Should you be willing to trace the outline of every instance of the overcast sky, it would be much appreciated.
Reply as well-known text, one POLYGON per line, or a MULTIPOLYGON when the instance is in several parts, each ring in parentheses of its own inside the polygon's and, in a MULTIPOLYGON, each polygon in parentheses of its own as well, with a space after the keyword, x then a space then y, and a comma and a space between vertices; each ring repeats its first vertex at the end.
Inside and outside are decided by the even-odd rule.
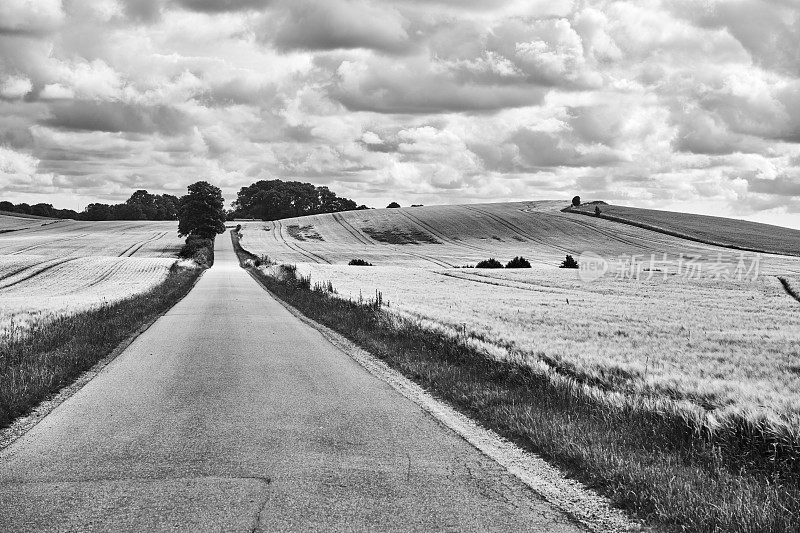
POLYGON ((296 179, 322 185, 366 205, 456 203, 581 197, 623 204, 734 216, 800 227, 800 10, 795 0, 635 0, 618 2, 545 0, 0 0, 0 198, 81 209, 90 201, 121 202, 136 189, 183 194, 188 184, 201 178, 221 186, 229 203, 239 188, 258 179, 296 179))

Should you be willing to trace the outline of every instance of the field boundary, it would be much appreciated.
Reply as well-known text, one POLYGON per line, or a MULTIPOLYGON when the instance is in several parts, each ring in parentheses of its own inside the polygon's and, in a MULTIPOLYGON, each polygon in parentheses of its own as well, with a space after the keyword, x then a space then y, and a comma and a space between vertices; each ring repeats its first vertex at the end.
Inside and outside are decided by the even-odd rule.
MULTIPOLYGON (((601 533, 640 531, 647 531, 646 527, 628 517, 621 511, 612 507, 608 499, 596 493, 578 481, 567 478, 562 472, 537 455, 526 451, 447 404, 433 397, 428 391, 349 339, 309 317, 273 293, 251 269, 242 266, 260 287, 299 320, 318 331, 325 339, 376 378, 386 383, 400 394, 420 407, 440 424, 457 435, 520 481, 549 503, 592 532, 601 533)), ((248 257, 253 255, 234 241, 234 246, 239 248, 248 257)))
POLYGON ((8 427, 0 428, 0 452, 7 448, 33 428, 54 410, 84 387, 129 347, 137 338, 148 330, 155 322, 166 314, 192 291, 207 269, 203 269, 185 293, 168 308, 153 317, 130 334, 109 353, 90 368, 82 372, 71 384, 67 385, 50 397, 43 400, 27 414, 14 420, 8 427))
POLYGON ((783 253, 748 247, 741 246, 733 244, 727 244, 697 237, 645 223, 635 221, 612 215, 602 213, 598 214, 574 209, 570 206, 560 210, 564 213, 577 214, 594 218, 599 218, 644 229, 703 244, 731 249, 750 252, 772 255, 796 257, 800 256, 800 254, 783 253))

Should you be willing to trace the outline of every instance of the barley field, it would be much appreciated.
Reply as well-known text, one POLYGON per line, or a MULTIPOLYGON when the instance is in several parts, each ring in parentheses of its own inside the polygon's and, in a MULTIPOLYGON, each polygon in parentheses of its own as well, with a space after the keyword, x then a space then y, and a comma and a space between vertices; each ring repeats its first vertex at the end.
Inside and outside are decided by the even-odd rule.
MULTIPOLYGON (((800 303, 788 294, 778 277, 796 286, 800 271, 800 258, 784 255, 756 256, 593 217, 561 212, 564 202, 529 202, 356 211, 269 222, 244 222, 241 246, 276 263, 293 263, 314 282, 331 282, 340 295, 354 299, 372 298, 379 290, 393 311, 467 338, 491 357, 546 367, 608 389, 654 395, 691 403, 714 412, 759 410, 797 421, 800 398, 800 303), (579 270, 557 268, 567 253, 577 258, 587 251, 608 258, 609 271, 599 279, 583 280, 579 270), (519 254, 531 261, 532 269, 463 269, 491 256, 504 263, 519 254), (744 257, 750 271, 748 276, 721 276, 716 264, 734 265, 744 257), (619 275, 630 256, 644 261, 634 275, 619 275), (699 266, 689 274, 680 268, 680 257, 699 266), (347 266, 354 257, 373 263, 372 267, 347 266)), ((800 232, 785 231, 780 237, 783 247, 800 241, 800 232)))
POLYGON ((33 322, 45 321, 56 316, 86 310, 105 303, 111 303, 148 290, 163 280, 176 260, 176 255, 181 245, 174 222, 127 221, 123 222, 85 222, 15 217, 1 217, 0 227, 10 223, 5 218, 23 221, 21 226, 0 234, 0 335, 24 333, 33 322))

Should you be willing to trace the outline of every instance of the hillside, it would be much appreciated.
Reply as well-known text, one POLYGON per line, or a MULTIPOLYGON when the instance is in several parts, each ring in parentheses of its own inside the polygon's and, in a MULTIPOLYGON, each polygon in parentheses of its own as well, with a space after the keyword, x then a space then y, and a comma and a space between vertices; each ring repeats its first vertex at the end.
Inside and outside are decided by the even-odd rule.
MULTIPOLYGON (((601 217, 621 223, 637 225, 653 230, 673 234, 702 242, 745 250, 759 251, 770 253, 800 256, 800 231, 773 225, 727 218, 630 207, 605 204, 600 206, 602 212, 601 217)), ((569 212, 577 211, 594 215, 595 204, 585 204, 569 212)))
POLYGON ((40 226, 57 222, 57 220, 31 215, 27 215, 4 211, 0 211, 0 233, 2 233, 40 226))
MULTIPOLYGON (((665 254, 674 261, 683 256, 713 260, 720 254, 731 258, 739 252, 613 221, 561 212, 566 203, 553 201, 462 205, 356 211, 292 218, 271 222, 244 222, 242 245, 253 253, 270 256, 274 261, 289 263, 345 264, 351 259, 361 258, 377 265, 418 266, 429 268, 450 268, 471 265, 490 256, 505 262, 518 255, 528 258, 532 264, 555 268, 567 254, 577 257, 586 252, 593 252, 610 259, 618 258, 623 261, 636 255, 640 260, 665 254)), ((798 271, 795 262, 771 257, 768 265, 778 273, 792 273, 798 271)), ((730 219, 726 226, 732 235, 736 235, 740 223, 747 227, 751 224, 730 219)), ((787 229, 786 247, 792 243, 787 229)))

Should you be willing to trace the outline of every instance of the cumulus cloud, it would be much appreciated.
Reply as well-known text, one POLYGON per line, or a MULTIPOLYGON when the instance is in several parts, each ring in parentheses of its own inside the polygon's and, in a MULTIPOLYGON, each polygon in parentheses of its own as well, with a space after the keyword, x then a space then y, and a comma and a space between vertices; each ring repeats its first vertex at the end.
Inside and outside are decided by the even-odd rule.
POLYGON ((271 4, 273 0, 174 0, 177 4, 185 8, 199 12, 216 13, 231 11, 254 10, 259 10, 264 8, 271 4))
POLYGON ((0 97, 8 99, 16 99, 21 98, 28 94, 32 89, 32 83, 28 78, 16 76, 9 77, 0 84, 0 97))
POLYGON ((359 0, 329 0, 325 2, 318 2, 311 0, 293 0, 283 5, 281 17, 270 18, 266 28, 267 36, 279 49, 324 50, 365 48, 390 53, 400 53, 408 50, 413 45, 405 28, 407 23, 398 11, 386 5, 375 5, 359 0))
POLYGON ((191 124, 188 117, 178 109, 167 106, 149 106, 111 102, 74 100, 54 103, 50 108, 52 116, 42 122, 43 125, 64 130, 114 132, 126 132, 130 133, 176 135, 190 128, 191 124))
POLYGON ((0 34, 31 34, 46 33, 54 31, 64 22, 64 13, 61 0, 3 0, 0 4, 0 34))

